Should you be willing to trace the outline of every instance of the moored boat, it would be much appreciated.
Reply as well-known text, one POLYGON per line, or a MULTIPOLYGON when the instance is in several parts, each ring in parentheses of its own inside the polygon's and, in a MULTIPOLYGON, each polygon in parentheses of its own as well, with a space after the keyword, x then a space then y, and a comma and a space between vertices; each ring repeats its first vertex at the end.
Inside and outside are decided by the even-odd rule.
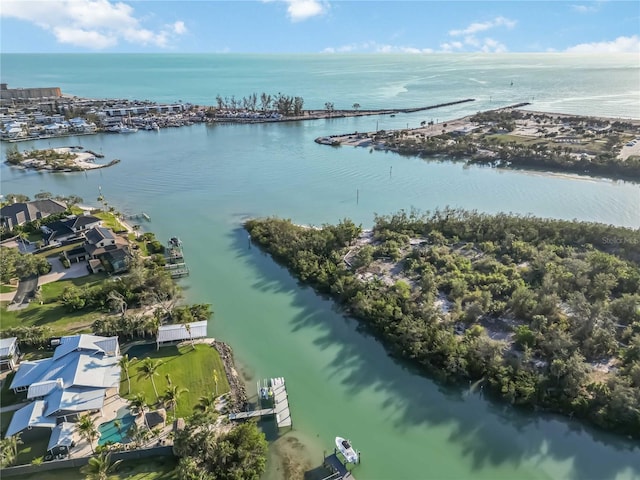
POLYGON ((353 448, 349 440, 343 438, 338 436, 335 439, 336 446, 340 452, 341 452, 345 459, 349 463, 358 463, 358 454, 353 448))

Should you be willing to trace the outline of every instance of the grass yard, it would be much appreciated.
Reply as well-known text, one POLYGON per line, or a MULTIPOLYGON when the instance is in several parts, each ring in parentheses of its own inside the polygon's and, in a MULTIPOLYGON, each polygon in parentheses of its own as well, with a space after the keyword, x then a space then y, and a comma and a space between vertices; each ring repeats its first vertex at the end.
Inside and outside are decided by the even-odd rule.
POLYGON ((120 222, 113 213, 109 212, 102 211, 94 214, 92 214, 96 217, 102 219, 102 226, 110 229, 116 232, 125 230, 124 226, 120 222))
POLYGON ((0 293, 6 293, 13 292, 16 290, 16 286, 3 284, 1 285, 0 286, 0 293))
MULTIPOLYGON (((5 406, 14 404, 26 398, 26 393, 20 393, 16 394, 9 388, 13 379, 15 375, 15 372, 10 372, 4 380, 2 384, 2 388, 0 392, 0 406, 5 406)), ((5 425, 4 417, 2 417, 1 433, 4 434, 7 425, 5 425)))
MULTIPOLYGON (((175 470, 177 463, 176 457, 167 456, 165 457, 153 457, 145 459, 134 460, 121 463, 112 478, 115 480, 178 480, 179 478, 175 470)), ((83 480, 87 477, 80 473, 79 469, 62 469, 23 475, 19 477, 23 480, 83 480)))
POLYGON ((26 309, 7 311, 8 302, 2 302, 0 309, 0 315, 2 319, 1 329, 5 329, 20 326, 40 326, 47 325, 52 327, 54 333, 65 334, 78 333, 88 327, 102 313, 93 311, 79 311, 73 312, 59 302, 58 299, 65 288, 70 285, 74 285, 78 287, 95 285, 104 281, 106 274, 102 273, 68 280, 62 280, 42 285, 42 291, 43 305, 33 301, 26 309))
POLYGON ((178 398, 177 417, 189 417, 200 397, 215 391, 213 371, 217 371, 218 379, 218 395, 224 394, 230 390, 222 362, 217 351, 212 346, 205 344, 196 344, 194 350, 190 344, 180 347, 172 346, 165 346, 156 351, 154 345, 145 345, 144 351, 139 347, 132 348, 128 353, 130 358, 137 357, 138 361, 134 362, 130 371, 131 383, 131 395, 128 390, 126 375, 122 375, 120 394, 129 398, 141 391, 145 396, 146 402, 153 406, 156 402, 156 397, 150 380, 139 376, 138 371, 142 360, 147 357, 164 362, 158 369, 158 374, 154 379, 159 395, 162 396, 168 384, 165 375, 170 374, 172 384, 189 390, 178 398))

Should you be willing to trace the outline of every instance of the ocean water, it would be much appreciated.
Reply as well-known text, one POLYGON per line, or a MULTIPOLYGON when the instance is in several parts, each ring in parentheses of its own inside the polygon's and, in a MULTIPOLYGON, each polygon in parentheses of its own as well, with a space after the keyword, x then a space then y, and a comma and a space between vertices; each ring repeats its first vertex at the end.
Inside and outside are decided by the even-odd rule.
POLYGON ((180 236, 192 275, 181 281, 187 300, 214 304, 209 334, 230 343, 252 394, 259 378, 282 376, 287 379, 294 429, 273 442, 267 479, 285 478, 277 454, 283 447, 292 450, 294 459, 316 468, 323 452, 332 450, 334 436, 348 437, 362 454, 362 463, 353 472, 358 479, 484 479, 567 478, 571 479, 640 478, 640 445, 555 416, 531 415, 487 400, 475 389, 446 389, 390 360, 378 342, 364 334, 329 301, 302 286, 271 259, 249 244, 241 220, 255 216, 275 215, 318 226, 348 217, 368 228, 374 216, 414 207, 424 211, 448 205, 490 212, 505 211, 640 227, 640 186, 633 182, 463 166, 445 159, 430 161, 349 147, 335 148, 314 144, 313 138, 329 134, 418 125, 421 120, 446 120, 489 108, 530 100, 535 110, 640 119, 640 67, 635 55, 593 57, 550 55, 367 56, 101 55, 1 55, 2 81, 13 87, 60 86, 65 94, 214 104, 216 95, 240 97, 261 92, 303 96, 306 108, 322 108, 327 100, 344 109, 357 102, 364 108, 410 107, 476 97, 476 102, 419 113, 277 124, 196 126, 130 135, 101 135, 20 143, 20 149, 81 145, 122 161, 114 167, 85 174, 45 174, 0 166, 0 192, 75 194, 94 204, 100 188, 109 203, 128 213, 148 212, 152 220, 142 226, 162 239, 180 236))

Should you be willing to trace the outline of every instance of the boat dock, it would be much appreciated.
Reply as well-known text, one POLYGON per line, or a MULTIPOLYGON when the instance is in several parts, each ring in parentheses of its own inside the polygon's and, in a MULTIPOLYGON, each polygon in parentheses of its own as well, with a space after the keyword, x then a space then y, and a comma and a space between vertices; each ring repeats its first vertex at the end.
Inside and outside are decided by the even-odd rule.
POLYGON ((267 379, 257 383, 259 407, 267 404, 268 408, 261 408, 251 411, 233 413, 229 414, 229 419, 234 421, 252 418, 260 418, 264 416, 274 415, 278 428, 292 427, 292 421, 284 377, 278 377, 276 378, 267 379))
POLYGON ((184 261, 184 257, 181 239, 173 236, 168 242, 168 251, 165 255, 166 261, 167 262, 164 267, 170 274, 172 278, 178 278, 190 275, 189 269, 184 261))
POLYGON ((323 466, 332 473, 322 480, 341 480, 345 479, 356 480, 351 471, 347 469, 347 465, 342 462, 338 456, 338 452, 334 450, 334 453, 324 457, 323 466))

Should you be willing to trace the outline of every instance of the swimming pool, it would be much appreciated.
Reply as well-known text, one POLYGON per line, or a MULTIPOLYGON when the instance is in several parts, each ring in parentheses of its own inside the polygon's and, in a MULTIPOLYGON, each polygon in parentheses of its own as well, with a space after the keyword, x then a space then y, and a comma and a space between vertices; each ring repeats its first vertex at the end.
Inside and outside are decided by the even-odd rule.
POLYGON ((108 422, 101 424, 98 428, 100 433, 100 437, 98 441, 98 445, 104 445, 108 443, 124 443, 129 429, 135 421, 135 417, 129 412, 128 408, 124 407, 118 411, 117 418, 108 422), (119 420, 120 424, 119 428, 115 425, 116 420, 119 420))

